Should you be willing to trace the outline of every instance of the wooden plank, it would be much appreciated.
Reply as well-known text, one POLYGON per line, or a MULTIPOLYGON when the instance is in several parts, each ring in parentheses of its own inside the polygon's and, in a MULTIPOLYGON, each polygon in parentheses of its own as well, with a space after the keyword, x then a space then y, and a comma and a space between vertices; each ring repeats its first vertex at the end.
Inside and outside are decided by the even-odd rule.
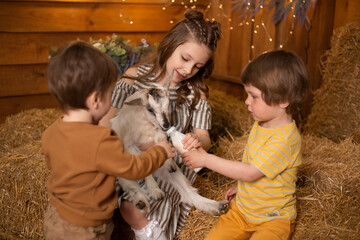
POLYGON ((251 19, 249 15, 246 16, 240 19, 237 14, 233 14, 232 20, 234 27, 232 31, 231 30, 230 43, 229 50, 227 54, 229 59, 227 69, 229 75, 233 76, 240 77, 242 70, 248 63, 251 57, 252 34, 251 25, 251 19))
POLYGON ((56 101, 52 95, 48 94, 45 94, 41 95, 34 95, 14 97, 10 97, 0 98, 0 123, 4 121, 8 115, 19 113, 21 111, 32 108, 52 108, 59 107, 58 103, 56 101))
POLYGON ((334 29, 345 25, 352 22, 359 23, 360 25, 360 1, 358 0, 343 0, 341 1, 336 1, 335 13, 334 22, 334 29))
POLYGON ((321 56, 325 53, 326 50, 330 49, 330 41, 333 31, 333 21, 335 13, 335 0, 329 0, 327 1, 321 1, 321 3, 317 5, 314 13, 313 14, 312 25, 307 37, 305 41, 304 48, 307 54, 305 64, 306 62, 309 73, 310 79, 310 93, 304 103, 303 112, 302 110, 303 116, 307 116, 311 111, 313 97, 312 93, 316 90, 321 86, 322 78, 321 74, 319 69, 321 56))
POLYGON ((254 59, 263 53, 269 51, 276 49, 279 46, 275 46, 275 42, 274 39, 276 35, 276 30, 274 22, 272 21, 272 17, 274 10, 269 12, 267 8, 264 8, 259 11, 255 17, 253 25, 253 48, 251 48, 252 52, 252 60, 254 59))
POLYGON ((231 33, 230 32, 230 28, 231 24, 225 16, 231 17, 231 9, 230 2, 226 1, 223 3, 223 7, 224 8, 220 9, 213 6, 220 6, 220 0, 212 0, 212 7, 207 12, 207 17, 210 20, 215 20, 221 24, 222 31, 222 35, 217 47, 214 58, 214 65, 215 63, 214 70, 218 73, 227 74, 228 58, 227 54, 223 54, 229 52, 230 40, 231 33))
MULTIPOLYGON (((49 51, 52 46, 58 47, 65 44, 65 43, 79 39, 88 42, 90 37, 95 40, 100 39, 106 39, 107 36, 112 36, 112 33, 0 33, 0 56, 7 56, 5 57, 0 57, 0 65, 9 65, 32 64, 47 63, 49 60, 49 51)), ((161 33, 131 33, 117 32, 117 36, 122 36, 126 39, 130 40, 132 44, 138 44, 143 37, 154 46, 154 43, 159 43, 167 32, 161 33)))
POLYGON ((47 64, 41 64, 37 65, 24 65, 4 66, 0 66, 0 97, 12 96, 27 95, 49 93, 47 82, 47 64))
POLYGON ((147 4, 128 4, 106 3, 79 3, 29 2, 0 2, 0 32, 125 32, 160 32, 169 30, 173 25, 184 17, 185 7, 181 5, 170 5, 163 11, 163 6, 147 4))
POLYGON ((52 0, 12 0, 12 2, 69 2, 96 3, 121 3, 130 4, 128 3, 134 4, 138 3, 149 4, 156 4, 171 5, 169 4, 178 5, 193 5, 195 4, 196 6, 201 5, 205 5, 209 4, 210 0, 198 0, 195 2, 191 0, 176 0, 173 2, 170 0, 102 0, 52 0))

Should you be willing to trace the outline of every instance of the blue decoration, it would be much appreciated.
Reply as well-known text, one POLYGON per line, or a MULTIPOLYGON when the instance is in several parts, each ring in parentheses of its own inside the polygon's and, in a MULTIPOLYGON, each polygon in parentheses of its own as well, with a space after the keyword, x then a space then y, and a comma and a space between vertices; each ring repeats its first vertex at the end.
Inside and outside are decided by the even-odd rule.
POLYGON ((232 2, 234 5, 232 11, 238 13, 240 18, 244 16, 248 13, 250 13, 251 18, 254 18, 257 13, 263 8, 267 8, 269 13, 274 8, 274 12, 272 17, 272 21, 277 25, 283 18, 286 19, 289 13, 293 12, 293 24, 297 18, 301 26, 306 28, 311 24, 307 16, 307 12, 309 8, 311 2, 313 2, 313 8, 315 10, 316 0, 294 0, 290 1, 282 0, 233 0, 232 2))

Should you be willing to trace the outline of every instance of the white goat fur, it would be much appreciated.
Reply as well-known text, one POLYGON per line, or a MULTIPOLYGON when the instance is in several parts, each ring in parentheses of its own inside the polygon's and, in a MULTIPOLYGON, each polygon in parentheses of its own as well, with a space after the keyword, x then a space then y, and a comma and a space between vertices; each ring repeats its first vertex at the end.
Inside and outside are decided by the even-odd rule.
MULTIPOLYGON (((168 108, 169 104, 169 98, 167 89, 159 85, 159 87, 142 90, 137 92, 128 98, 118 113, 116 117, 111 120, 112 127, 124 143, 125 149, 132 154, 139 154, 142 152, 139 148, 140 145, 152 142, 157 143, 167 138, 165 132, 169 126, 169 112, 168 108), (153 112, 148 112, 150 107, 153 112)), ((191 186, 190 182, 183 174, 177 165, 172 159, 168 159, 163 166, 153 173, 153 175, 170 183, 181 194, 181 201, 189 204, 200 210, 213 215, 219 215, 226 207, 226 201, 218 202, 201 196, 197 193, 197 189, 191 186)), ((118 178, 119 183, 130 198, 129 200, 134 203, 137 207, 146 214, 149 210, 149 199, 152 198, 157 200, 162 198, 164 194, 157 184, 151 174, 145 178, 146 191, 138 185, 138 181, 134 181, 118 178)))

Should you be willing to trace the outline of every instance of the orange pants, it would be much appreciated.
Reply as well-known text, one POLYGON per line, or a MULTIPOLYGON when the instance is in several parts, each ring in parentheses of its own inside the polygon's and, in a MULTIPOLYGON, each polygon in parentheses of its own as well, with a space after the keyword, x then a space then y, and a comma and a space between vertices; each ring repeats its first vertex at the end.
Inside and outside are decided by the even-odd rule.
POLYGON ((259 225, 254 225, 248 222, 243 214, 237 208, 234 199, 230 204, 230 208, 228 212, 220 217, 219 221, 216 223, 206 238, 206 240, 243 240, 247 239, 256 240, 281 240, 286 240, 290 239, 293 228, 294 230, 295 221, 285 220, 273 220, 263 223, 259 225))

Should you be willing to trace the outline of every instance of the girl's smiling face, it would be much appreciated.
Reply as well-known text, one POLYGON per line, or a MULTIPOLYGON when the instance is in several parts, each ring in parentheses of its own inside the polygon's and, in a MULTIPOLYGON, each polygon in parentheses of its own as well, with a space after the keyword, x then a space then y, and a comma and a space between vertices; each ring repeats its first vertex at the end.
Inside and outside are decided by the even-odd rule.
POLYGON ((179 83, 184 80, 188 79, 194 76, 199 70, 202 67, 206 64, 210 57, 211 52, 205 45, 197 43, 196 41, 189 41, 178 46, 170 57, 167 61, 166 65, 167 77, 170 74, 172 69, 174 69, 174 73, 173 80, 171 85, 173 86, 179 83))

